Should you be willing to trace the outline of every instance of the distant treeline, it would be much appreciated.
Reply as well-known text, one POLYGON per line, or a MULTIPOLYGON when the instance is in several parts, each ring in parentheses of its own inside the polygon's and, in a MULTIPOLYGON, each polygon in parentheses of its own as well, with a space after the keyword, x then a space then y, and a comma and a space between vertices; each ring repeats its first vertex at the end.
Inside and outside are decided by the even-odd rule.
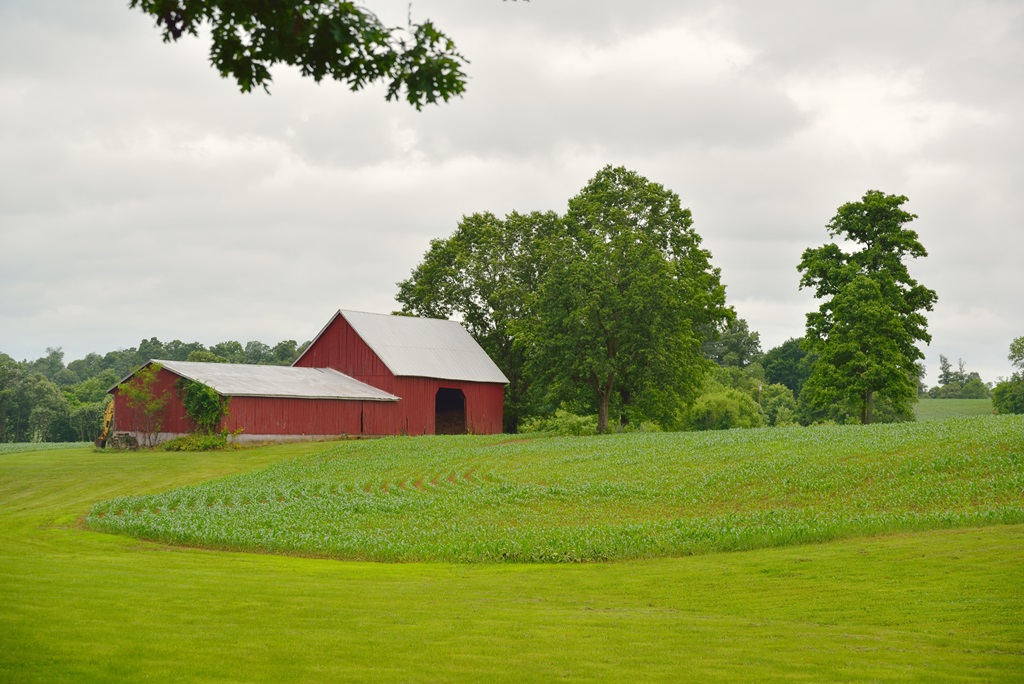
MULTIPOLYGON (((17 361, 0 351, 0 442, 63 441, 93 441, 100 432, 103 414, 110 397, 106 391, 150 359, 281 365, 291 365, 310 343, 285 340, 273 346, 257 341, 226 341, 207 347, 200 343, 175 340, 165 343, 154 337, 140 341, 138 347, 88 355, 65 364, 62 348, 48 348, 46 355, 33 361, 17 361)), ((695 404, 691 407, 683 425, 685 429, 714 429, 814 423, 823 419, 802 399, 801 392, 815 357, 807 352, 802 338, 793 338, 767 352, 762 352, 759 334, 738 318, 720 331, 706 330, 701 354, 714 365, 695 404)), ((992 387, 966 368, 962 359, 954 369, 944 355, 940 359, 940 384, 930 390, 919 384, 919 394, 939 398, 990 398, 992 387)), ((526 429, 567 429, 553 412, 530 421, 526 429)), ((578 430, 592 433, 589 422, 578 430)), ((908 416, 892 416, 888 419, 912 419, 908 416)))
POLYGON ((106 392, 123 378, 151 359, 259 364, 264 365, 290 365, 310 343, 300 345, 294 340, 285 340, 273 346, 255 340, 244 344, 236 341, 223 342, 207 347, 200 343, 175 340, 165 343, 154 337, 141 341, 138 347, 108 352, 104 355, 93 353, 65 364, 62 348, 48 348, 46 355, 33 361, 17 361, 0 351, 0 442, 43 442, 93 441, 100 432, 103 414, 110 397, 106 392))
POLYGON ((958 368, 954 370, 946 356, 940 354, 940 365, 939 384, 929 389, 927 394, 930 398, 969 399, 981 399, 992 398, 992 384, 984 382, 977 372, 967 372, 963 358, 958 360, 958 368))

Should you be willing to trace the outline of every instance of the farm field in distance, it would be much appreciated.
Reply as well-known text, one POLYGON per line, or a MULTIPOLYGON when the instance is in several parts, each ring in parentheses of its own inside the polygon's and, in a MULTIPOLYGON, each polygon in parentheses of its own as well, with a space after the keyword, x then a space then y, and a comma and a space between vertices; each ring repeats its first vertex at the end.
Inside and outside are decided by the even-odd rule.
MULTIPOLYGON (((825 543, 603 563, 374 563, 186 548, 83 529, 82 519, 96 503, 188 486, 232 482, 234 474, 278 473, 305 462, 321 445, 303 444, 221 453, 99 453, 85 449, 8 454, 0 464, 0 681, 133 680, 257 681, 354 679, 368 681, 640 679, 645 681, 836 680, 1014 681, 1024 669, 1024 524, 849 537, 825 543)), ((1024 449, 1024 417, 992 416, 926 425, 827 428, 822 431, 755 430, 701 435, 694 444, 728 464, 727 452, 751 443, 775 450, 741 455, 718 473, 718 487, 739 486, 744 460, 775 457, 785 436, 795 465, 812 463, 810 442, 819 438, 818 458, 863 468, 865 447, 892 458, 894 476, 938 472, 928 499, 1013 507, 1004 483, 1019 478, 1024 449)), ((408 452, 424 449, 437 465, 478 453, 476 475, 450 486, 468 494, 535 473, 538 481, 585 465, 605 482, 636 480, 640 468, 615 469, 600 447, 643 438, 662 445, 689 435, 626 435, 613 438, 545 439, 503 444, 500 438, 386 440, 329 445, 331 458, 382 460, 363 481, 379 484, 374 497, 424 496, 415 479, 433 469, 410 465, 408 452), (389 447, 400 467, 376 451, 389 447)), ((697 467, 684 459, 668 473, 675 477, 697 467)), ((820 496, 831 484, 805 490, 801 496, 820 496)))
POLYGON ((992 415, 993 411, 992 399, 935 399, 926 397, 919 398, 915 408, 916 420, 923 421, 939 420, 952 417, 992 415))

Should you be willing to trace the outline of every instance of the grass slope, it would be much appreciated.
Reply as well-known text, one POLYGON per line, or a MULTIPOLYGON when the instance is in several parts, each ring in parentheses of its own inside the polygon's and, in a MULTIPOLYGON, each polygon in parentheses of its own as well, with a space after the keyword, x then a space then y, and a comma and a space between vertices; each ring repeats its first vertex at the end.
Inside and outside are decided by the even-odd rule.
POLYGON ((491 681, 678 680, 1019 681, 1024 658, 1024 525, 845 540, 831 544, 607 564, 557 565, 374 564, 181 548, 84 530, 75 523, 94 501, 135 492, 158 491, 234 472, 244 472, 302 453, 306 446, 222 454, 97 454, 84 450, 10 455, 0 466, 0 681, 37 682, 82 681, 491 681))
POLYGON ((521 561, 534 562, 601 561, 777 546, 866 534, 1024 521, 1024 416, 992 416, 916 424, 745 430, 711 433, 623 434, 597 438, 546 438, 510 442, 506 437, 389 439, 342 444, 325 454, 288 462, 260 471, 156 495, 124 497, 94 505, 87 521, 90 527, 159 541, 241 550, 261 550, 367 560, 521 561))

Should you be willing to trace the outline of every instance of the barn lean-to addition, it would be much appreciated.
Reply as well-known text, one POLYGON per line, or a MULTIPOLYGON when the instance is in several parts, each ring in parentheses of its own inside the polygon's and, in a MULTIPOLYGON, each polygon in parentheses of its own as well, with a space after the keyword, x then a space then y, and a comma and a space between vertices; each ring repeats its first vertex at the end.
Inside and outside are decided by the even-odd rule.
MULTIPOLYGON (((288 367, 153 360, 146 366, 158 363, 161 367, 152 391, 168 399, 161 428, 156 438, 160 441, 191 432, 193 427, 177 392, 176 383, 182 378, 203 383, 230 400, 228 416, 221 423, 221 429, 239 433, 241 440, 279 439, 284 436, 305 436, 310 439, 343 434, 375 434, 381 405, 398 403, 398 397, 359 382, 333 369, 292 368, 288 367)), ((116 427, 119 432, 138 433, 144 429, 143 417, 132 409, 118 390, 114 387, 116 427)))
MULTIPOLYGON (((162 365, 154 391, 165 394, 168 403, 159 440, 190 432, 192 426, 174 386, 180 377, 202 382, 230 400, 229 414, 220 427, 231 432, 240 431, 238 439, 255 441, 329 438, 344 435, 494 434, 502 431, 505 376, 464 328, 455 321, 343 311, 336 313, 292 367, 164 361, 151 361, 162 365)), ((117 432, 139 433, 141 422, 115 387, 115 423, 117 432)))

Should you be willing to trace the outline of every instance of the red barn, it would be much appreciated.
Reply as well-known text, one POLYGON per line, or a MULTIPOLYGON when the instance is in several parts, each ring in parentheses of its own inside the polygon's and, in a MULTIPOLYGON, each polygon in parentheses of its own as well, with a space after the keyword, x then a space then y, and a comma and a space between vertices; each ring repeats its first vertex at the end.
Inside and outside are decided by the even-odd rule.
POLYGON ((386 415, 382 416, 387 434, 496 434, 502 431, 504 387, 508 380, 479 345, 459 323, 446 320, 375 314, 339 310, 295 363, 295 367, 332 368, 357 380, 400 397, 397 406, 382 407, 386 415))
MULTIPOLYGON (((338 311, 292 367, 168 361, 151 361, 162 365, 154 390, 168 399, 158 442, 191 431, 192 426, 174 386, 180 377, 201 382, 230 400, 229 413, 220 427, 230 432, 241 431, 238 439, 260 441, 328 438, 346 435, 501 433, 505 376, 461 325, 453 321, 338 311)), ((139 435, 144 423, 115 386, 115 431, 139 435)))

